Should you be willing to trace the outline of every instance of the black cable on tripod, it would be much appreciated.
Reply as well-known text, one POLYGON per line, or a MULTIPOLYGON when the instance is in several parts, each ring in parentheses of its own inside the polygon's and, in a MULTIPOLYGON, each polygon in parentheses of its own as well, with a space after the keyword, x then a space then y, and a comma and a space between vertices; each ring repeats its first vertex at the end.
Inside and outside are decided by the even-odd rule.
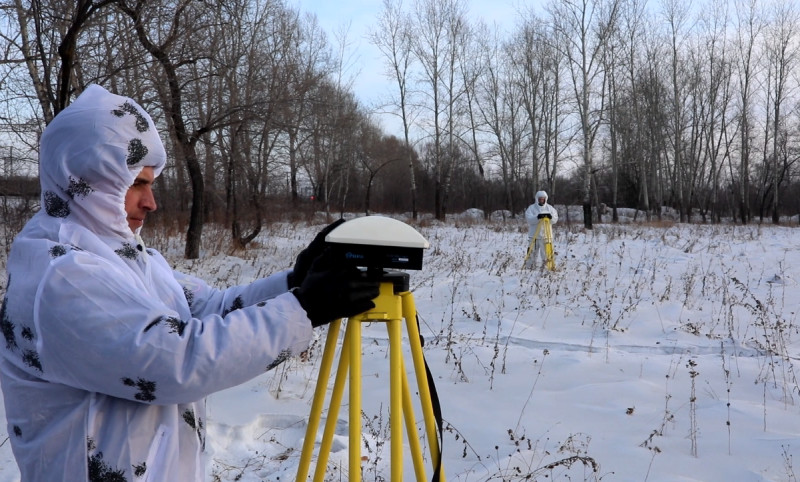
MULTIPOLYGON (((432 479, 432 482, 440 482, 441 478, 443 434, 443 427, 440 402, 433 378, 423 352, 422 356, 427 378, 427 381, 430 393, 432 406, 439 434, 439 441, 438 445, 439 451, 432 479)), ((424 337, 421 335, 419 317, 417 313, 416 319, 420 342, 420 346, 424 348, 424 337)))

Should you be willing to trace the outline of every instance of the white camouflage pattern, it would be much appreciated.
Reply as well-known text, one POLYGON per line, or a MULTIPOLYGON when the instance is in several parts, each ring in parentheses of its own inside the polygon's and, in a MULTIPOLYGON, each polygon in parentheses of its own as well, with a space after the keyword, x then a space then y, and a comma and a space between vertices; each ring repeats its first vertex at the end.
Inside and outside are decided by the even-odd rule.
POLYGON ((124 195, 142 168, 150 165, 158 176, 167 157, 153 121, 136 102, 93 85, 53 120, 42 135, 40 157, 42 208, 15 239, 8 261, 8 283, 0 317, 0 373, 11 445, 24 481, 200 481, 204 480, 205 396, 244 382, 307 348, 313 327, 295 297, 287 292, 286 271, 244 286, 219 290, 194 277, 175 272, 157 251, 146 248, 140 237, 127 226, 124 195))

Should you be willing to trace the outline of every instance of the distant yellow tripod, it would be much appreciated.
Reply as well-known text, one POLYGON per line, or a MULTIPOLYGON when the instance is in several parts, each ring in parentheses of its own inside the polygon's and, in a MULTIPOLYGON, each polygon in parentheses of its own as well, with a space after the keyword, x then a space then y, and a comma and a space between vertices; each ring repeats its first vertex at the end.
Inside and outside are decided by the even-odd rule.
MULTIPOLYGON (((434 471, 434 480, 445 481, 441 460, 440 440, 441 430, 438 400, 432 397, 423 355, 413 298, 408 289, 408 274, 404 272, 384 272, 380 277, 380 295, 374 300, 375 308, 348 319, 338 366, 313 480, 323 482, 344 391, 345 379, 349 371, 349 482, 361 481, 361 322, 386 322, 389 337, 391 478, 392 482, 403 481, 403 441, 402 426, 404 419, 417 482, 427 480, 424 466, 420 441, 417 434, 411 396, 402 353, 401 319, 405 318, 418 389, 434 471), (437 415, 439 419, 437 433, 437 415)), ((341 324, 341 319, 330 323, 297 474, 296 482, 306 482, 308 475, 313 451, 341 324)))
POLYGON ((540 240, 541 233, 541 240, 544 244, 545 262, 546 268, 551 271, 555 270, 555 265, 553 245, 552 225, 549 218, 544 217, 538 221, 536 229, 528 247, 524 261, 523 267, 530 267, 534 261, 531 257, 536 255, 533 253, 537 240, 540 240))

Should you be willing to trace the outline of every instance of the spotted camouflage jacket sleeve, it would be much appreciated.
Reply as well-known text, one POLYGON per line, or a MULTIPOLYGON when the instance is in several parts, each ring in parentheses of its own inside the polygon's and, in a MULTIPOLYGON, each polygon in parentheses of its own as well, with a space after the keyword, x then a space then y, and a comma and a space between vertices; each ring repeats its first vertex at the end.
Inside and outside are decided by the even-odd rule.
POLYGON ((80 251, 60 258, 51 264, 38 291, 34 318, 37 362, 25 367, 44 379, 89 391, 154 404, 185 403, 198 400, 212 393, 241 383, 263 372, 288 357, 306 349, 311 338, 312 327, 294 296, 288 293, 273 296, 285 288, 285 276, 220 293, 207 287, 193 293, 206 299, 194 301, 203 305, 202 316, 191 315, 184 302, 168 303, 148 291, 138 278, 102 258, 80 251), (224 309, 215 313, 211 306, 224 309))
POLYGON ((273 298, 288 291, 287 276, 290 270, 277 273, 265 278, 260 279, 248 284, 231 287, 223 290, 212 287, 202 279, 180 272, 174 272, 175 278, 182 287, 193 316, 201 317, 210 314, 223 314, 273 298))

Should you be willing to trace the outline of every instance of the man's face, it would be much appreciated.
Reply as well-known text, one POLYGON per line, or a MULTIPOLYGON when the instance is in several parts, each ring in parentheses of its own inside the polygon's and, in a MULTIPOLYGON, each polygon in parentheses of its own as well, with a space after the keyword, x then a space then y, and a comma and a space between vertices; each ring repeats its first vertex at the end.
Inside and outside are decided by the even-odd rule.
POLYGON ((125 197, 125 210, 127 215, 126 219, 131 230, 135 232, 138 228, 142 227, 147 213, 155 211, 157 207, 153 193, 152 187, 155 177, 152 167, 144 167, 137 176, 132 185, 128 190, 125 197))
POLYGON ((546 198, 544 197, 539 197, 538 200, 539 205, 544 205, 546 201, 546 198))

